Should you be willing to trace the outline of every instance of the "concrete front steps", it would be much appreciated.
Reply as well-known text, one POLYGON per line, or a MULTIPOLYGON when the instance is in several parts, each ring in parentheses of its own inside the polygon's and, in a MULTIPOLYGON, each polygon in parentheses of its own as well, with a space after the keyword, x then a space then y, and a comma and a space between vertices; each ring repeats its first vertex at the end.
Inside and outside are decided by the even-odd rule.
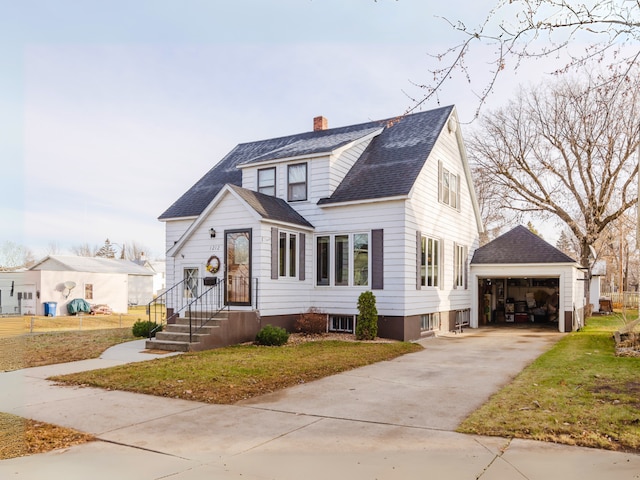
POLYGON ((185 352, 192 351, 197 351, 224 346, 224 331, 228 326, 228 314, 225 312, 220 312, 205 325, 199 328, 195 325, 201 323, 200 319, 194 319, 193 334, 190 341, 189 330, 190 332, 189 319, 180 317, 175 320, 175 323, 167 324, 162 332, 158 332, 153 339, 147 340, 146 345, 146 349, 154 350, 177 351, 185 352))

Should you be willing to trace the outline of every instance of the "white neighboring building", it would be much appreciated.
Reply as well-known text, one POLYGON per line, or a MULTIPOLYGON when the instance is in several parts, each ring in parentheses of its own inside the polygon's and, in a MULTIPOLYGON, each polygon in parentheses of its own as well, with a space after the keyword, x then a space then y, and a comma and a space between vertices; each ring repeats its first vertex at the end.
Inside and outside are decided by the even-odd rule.
POLYGON ((36 294, 35 285, 25 282, 25 269, 21 269, 14 271, 4 271, 0 272, 0 315, 31 315, 35 314, 36 304, 36 294))
POLYGON ((64 255, 49 255, 24 272, 25 285, 32 286, 35 303, 35 315, 45 314, 45 302, 56 302, 56 315, 67 315, 66 304, 74 299, 81 298, 91 304, 108 305, 113 312, 126 313, 130 304, 147 304, 153 297, 153 272, 147 268, 126 260, 64 255))

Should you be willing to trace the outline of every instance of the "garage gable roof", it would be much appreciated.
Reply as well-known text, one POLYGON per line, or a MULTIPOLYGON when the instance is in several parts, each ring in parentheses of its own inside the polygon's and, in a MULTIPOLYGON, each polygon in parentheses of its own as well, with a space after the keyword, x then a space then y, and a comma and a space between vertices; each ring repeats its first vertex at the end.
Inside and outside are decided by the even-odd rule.
POLYGON ((529 230, 525 227, 520 225, 485 245, 477 249, 474 254, 470 264, 516 264, 577 263, 576 261, 529 230))

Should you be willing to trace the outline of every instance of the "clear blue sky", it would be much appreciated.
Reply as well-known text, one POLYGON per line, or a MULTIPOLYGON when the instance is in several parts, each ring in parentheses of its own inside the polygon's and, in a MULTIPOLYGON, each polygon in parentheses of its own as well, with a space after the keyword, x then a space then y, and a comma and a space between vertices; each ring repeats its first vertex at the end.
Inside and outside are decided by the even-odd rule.
MULTIPOLYGON (((459 39, 441 16, 478 24, 492 5, 493 1, 367 0, 0 0, 0 158, 3 187, 0 194, 0 243, 7 240, 29 247, 39 256, 47 253, 48 244, 55 244, 63 251, 80 244, 101 245, 106 238, 120 244, 134 241, 149 248, 152 256, 164 255, 164 227, 156 218, 177 198, 238 143, 311 130, 313 116, 324 115, 332 128, 397 115, 411 105, 409 95, 420 95, 415 83, 429 81, 429 69, 437 62, 427 54, 439 52, 459 39)), ((441 94, 441 104, 456 104, 463 118, 470 119, 476 106, 472 87, 458 78, 441 94)), ((504 82, 495 96, 496 105, 515 89, 518 80, 529 80, 531 76, 521 73, 504 82)))

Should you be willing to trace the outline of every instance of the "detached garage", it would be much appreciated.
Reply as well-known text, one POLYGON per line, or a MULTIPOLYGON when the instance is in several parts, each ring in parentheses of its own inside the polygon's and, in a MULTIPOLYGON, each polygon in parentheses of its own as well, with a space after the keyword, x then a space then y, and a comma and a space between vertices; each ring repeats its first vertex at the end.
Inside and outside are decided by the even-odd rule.
POLYGON ((475 251, 470 264, 471 285, 474 301, 472 305, 470 326, 523 324, 556 324, 559 332, 570 332, 584 326, 585 288, 585 273, 579 263, 521 225, 475 251))

